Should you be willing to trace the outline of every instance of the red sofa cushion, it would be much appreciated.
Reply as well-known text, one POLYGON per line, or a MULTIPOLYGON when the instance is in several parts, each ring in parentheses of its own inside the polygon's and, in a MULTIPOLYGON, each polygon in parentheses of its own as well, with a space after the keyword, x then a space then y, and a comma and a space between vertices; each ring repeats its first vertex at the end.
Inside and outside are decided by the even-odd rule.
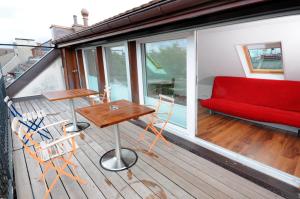
POLYGON ((245 103, 254 105, 267 107, 291 111, 295 111, 300 112, 300 82, 296 81, 278 80, 255 79, 251 78, 231 77, 222 77, 220 76, 215 78, 213 87, 212 98, 215 99, 224 99, 242 103, 245 103))
POLYGON ((267 122, 283 124, 300 128, 300 113, 298 112, 289 111, 278 109, 268 107, 260 106, 244 103, 223 99, 209 99, 201 101, 201 105, 210 109, 239 117, 245 118, 246 119, 255 120, 263 122, 267 122))

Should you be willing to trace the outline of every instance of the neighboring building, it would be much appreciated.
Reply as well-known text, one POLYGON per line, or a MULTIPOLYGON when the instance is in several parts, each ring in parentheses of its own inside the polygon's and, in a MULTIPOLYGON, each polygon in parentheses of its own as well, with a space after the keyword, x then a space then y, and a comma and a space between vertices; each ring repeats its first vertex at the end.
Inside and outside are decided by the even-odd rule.
POLYGON ((76 15, 73 15, 73 25, 70 27, 58 25, 51 25, 50 27, 52 35, 52 40, 56 40, 65 36, 69 34, 74 33, 87 27, 88 27, 88 17, 89 13, 86 9, 82 9, 81 12, 81 14, 83 18, 83 25, 79 24, 76 15))
POLYGON ((0 48, 0 68, 10 61, 14 56, 14 50, 11 48, 0 48))
POLYGON ((32 50, 33 47, 27 47, 30 46, 36 46, 37 44, 33 39, 15 38, 15 42, 13 43, 17 46, 14 46, 13 51, 14 51, 13 54, 14 55, 6 64, 2 66, 2 73, 5 75, 12 73, 21 73, 22 70, 32 65, 33 61, 29 60, 33 57, 31 49, 32 50), (21 46, 23 45, 29 45, 27 46, 21 46))
POLYGON ((22 39, 16 38, 15 42, 16 46, 14 49, 14 56, 2 69, 3 74, 5 74, 8 86, 7 91, 10 96, 15 98, 28 96, 41 95, 44 91, 60 90, 65 89, 65 85, 63 77, 63 71, 62 62, 59 50, 50 48, 53 47, 52 40, 56 39, 60 38, 68 34, 76 32, 88 27, 88 17, 89 13, 86 9, 82 9, 81 12, 83 19, 83 25, 79 24, 78 23, 76 14, 73 17, 74 23, 71 28, 57 25, 51 25, 50 29, 52 34, 52 38, 53 39, 43 43, 38 43, 31 39, 22 39), (19 45, 29 45, 27 46, 17 46, 19 45))

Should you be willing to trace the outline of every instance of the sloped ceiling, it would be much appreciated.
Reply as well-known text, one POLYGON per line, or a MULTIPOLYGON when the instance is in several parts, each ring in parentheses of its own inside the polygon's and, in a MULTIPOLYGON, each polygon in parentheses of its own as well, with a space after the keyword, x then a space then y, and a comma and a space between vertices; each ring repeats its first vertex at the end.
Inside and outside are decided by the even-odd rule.
POLYGON ((197 32, 197 48, 198 70, 198 88, 198 97, 203 99, 210 98, 213 79, 214 77, 219 75, 228 76, 234 76, 245 77, 245 73, 242 66, 240 58, 236 49, 237 45, 252 44, 271 42, 281 42, 282 46, 284 67, 284 79, 300 81, 300 15, 294 15, 296 16, 291 16, 257 21, 225 26, 214 28, 199 30, 197 32))

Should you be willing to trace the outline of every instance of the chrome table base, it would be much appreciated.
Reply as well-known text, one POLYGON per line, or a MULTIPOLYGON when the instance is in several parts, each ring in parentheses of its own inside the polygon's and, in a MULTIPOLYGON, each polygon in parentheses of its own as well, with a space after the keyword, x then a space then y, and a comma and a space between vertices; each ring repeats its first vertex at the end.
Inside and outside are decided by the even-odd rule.
POLYGON ((114 124, 114 129, 116 141, 116 148, 107 152, 101 157, 100 161, 100 165, 105 169, 111 171, 119 171, 127 169, 133 166, 137 161, 138 157, 135 151, 132 150, 127 148, 121 148, 120 141, 119 128, 117 123, 115 126, 114 124))
POLYGON ((83 130, 89 127, 90 125, 89 123, 85 122, 77 122, 77 117, 75 111, 74 100, 72 99, 70 99, 70 105, 72 113, 72 120, 73 122, 66 125, 66 131, 69 132, 78 132, 83 130))

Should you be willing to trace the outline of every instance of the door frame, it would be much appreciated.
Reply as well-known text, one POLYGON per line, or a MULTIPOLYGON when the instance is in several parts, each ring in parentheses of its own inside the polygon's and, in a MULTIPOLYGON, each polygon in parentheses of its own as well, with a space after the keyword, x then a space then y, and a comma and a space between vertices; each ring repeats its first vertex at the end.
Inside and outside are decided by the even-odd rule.
POLYGON ((197 74, 196 63, 197 63, 196 58, 196 31, 185 31, 181 32, 177 32, 147 37, 136 39, 137 59, 138 73, 139 91, 139 99, 141 104, 145 104, 144 95, 145 91, 144 86, 145 81, 144 74, 143 52, 142 45, 149 42, 156 42, 170 40, 183 39, 187 39, 188 43, 187 50, 187 95, 187 113, 186 117, 187 119, 187 123, 186 128, 180 127, 176 125, 169 123, 166 128, 169 131, 179 136, 183 135, 194 138, 196 134, 197 130, 197 96, 196 98, 197 90, 197 79, 195 74, 197 74))

